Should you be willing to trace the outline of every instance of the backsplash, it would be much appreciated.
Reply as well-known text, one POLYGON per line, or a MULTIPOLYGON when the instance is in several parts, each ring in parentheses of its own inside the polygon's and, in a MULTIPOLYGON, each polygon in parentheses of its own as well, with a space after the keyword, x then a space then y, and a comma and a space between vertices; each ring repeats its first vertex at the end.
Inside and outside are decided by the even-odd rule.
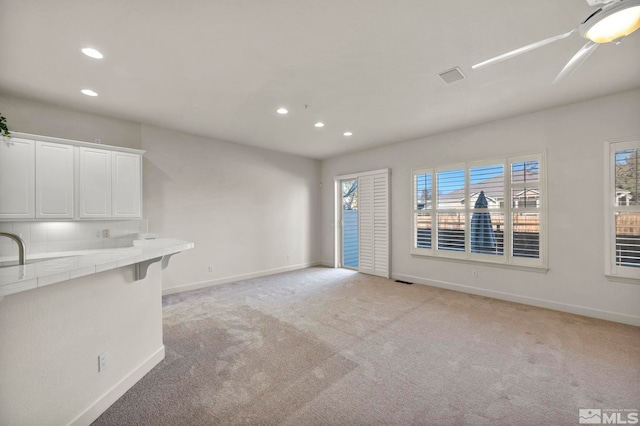
MULTIPOLYGON (((9 232, 19 235, 24 240, 27 250, 27 255, 39 253, 110 248, 131 247, 138 234, 148 232, 148 219, 123 220, 88 221, 57 221, 53 222, 29 221, 0 222, 0 232, 9 232)), ((18 256, 18 247, 16 243, 8 238, 0 237, 0 256, 18 256)))

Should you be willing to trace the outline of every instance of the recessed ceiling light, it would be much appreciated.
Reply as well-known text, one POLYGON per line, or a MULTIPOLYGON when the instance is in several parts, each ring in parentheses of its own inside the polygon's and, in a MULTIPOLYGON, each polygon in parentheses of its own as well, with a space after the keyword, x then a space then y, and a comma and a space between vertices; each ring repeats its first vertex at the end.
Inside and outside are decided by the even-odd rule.
POLYGON ((352 132, 348 131, 347 131, 342 134, 345 136, 352 136, 353 134, 352 132))
POLYGON ((94 91, 89 89, 84 89, 80 91, 85 95, 94 97, 99 95, 94 91))
POLYGON ((324 127, 325 124, 322 122, 316 122, 314 126, 318 128, 324 127))
POLYGON ((285 108, 279 108, 277 111, 278 114, 284 115, 288 114, 289 111, 285 108))
POLYGON ((95 49, 91 48, 84 48, 82 49, 81 49, 84 54, 90 57, 97 59, 102 59, 103 57, 102 53, 101 53, 95 49))

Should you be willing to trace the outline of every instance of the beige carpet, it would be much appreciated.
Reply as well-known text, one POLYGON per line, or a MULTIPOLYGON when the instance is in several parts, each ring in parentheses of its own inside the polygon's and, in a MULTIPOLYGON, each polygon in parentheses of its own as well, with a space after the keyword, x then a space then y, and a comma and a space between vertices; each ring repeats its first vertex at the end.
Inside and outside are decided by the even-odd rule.
POLYGON ((577 425, 579 408, 640 409, 640 328, 418 285, 408 285, 340 269, 314 268, 163 297, 166 358, 98 419, 94 425, 219 425, 234 424, 277 425, 547 425, 577 425))

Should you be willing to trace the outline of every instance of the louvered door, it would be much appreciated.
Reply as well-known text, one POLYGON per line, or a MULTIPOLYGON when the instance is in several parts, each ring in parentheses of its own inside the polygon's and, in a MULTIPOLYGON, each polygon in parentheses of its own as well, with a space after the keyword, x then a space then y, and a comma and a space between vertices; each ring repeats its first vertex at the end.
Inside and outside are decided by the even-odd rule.
POLYGON ((380 276, 388 278, 390 275, 389 266, 389 169, 359 176, 358 182, 359 248, 359 272, 380 276))

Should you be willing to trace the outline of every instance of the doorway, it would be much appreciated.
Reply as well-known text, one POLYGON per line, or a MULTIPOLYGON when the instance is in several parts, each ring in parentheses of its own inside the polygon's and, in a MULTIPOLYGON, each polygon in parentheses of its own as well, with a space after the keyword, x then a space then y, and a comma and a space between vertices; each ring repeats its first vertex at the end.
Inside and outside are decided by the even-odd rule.
POLYGON ((388 278, 390 274, 390 254, 389 250, 390 232, 390 225, 389 221, 390 211, 389 181, 390 169, 382 169, 339 176, 335 177, 335 217, 336 221, 335 234, 335 267, 354 269, 362 273, 380 276, 388 278))
POLYGON ((340 181, 340 185, 342 194, 342 216, 341 220, 342 226, 342 267, 354 269, 358 269, 359 264, 358 259, 359 259, 358 222, 358 179, 346 179, 340 181))

